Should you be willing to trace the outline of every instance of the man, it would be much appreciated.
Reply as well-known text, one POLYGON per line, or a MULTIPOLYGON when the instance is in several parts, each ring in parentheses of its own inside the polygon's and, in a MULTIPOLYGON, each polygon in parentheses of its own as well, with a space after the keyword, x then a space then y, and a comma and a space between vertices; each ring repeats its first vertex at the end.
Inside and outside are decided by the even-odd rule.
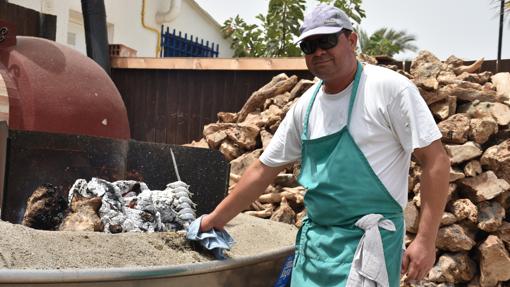
POLYGON ((321 81, 310 88, 290 110, 267 148, 258 160, 248 168, 234 190, 211 214, 204 217, 201 223, 201 230, 220 229, 229 221, 258 197, 286 165, 301 158, 301 173, 298 180, 307 190, 305 201, 307 216, 297 236, 296 253, 291 282, 293 286, 399 286, 400 270, 407 275, 408 280, 421 280, 435 262, 435 241, 448 190, 449 160, 440 142, 441 135, 425 103, 414 85, 406 78, 390 70, 357 62, 355 52, 357 37, 349 20, 343 11, 322 3, 305 16, 298 41, 305 55, 307 67, 321 81), (406 251, 402 252, 404 232, 403 209, 407 202, 407 178, 412 152, 423 169, 421 180, 421 216, 418 233, 406 251))

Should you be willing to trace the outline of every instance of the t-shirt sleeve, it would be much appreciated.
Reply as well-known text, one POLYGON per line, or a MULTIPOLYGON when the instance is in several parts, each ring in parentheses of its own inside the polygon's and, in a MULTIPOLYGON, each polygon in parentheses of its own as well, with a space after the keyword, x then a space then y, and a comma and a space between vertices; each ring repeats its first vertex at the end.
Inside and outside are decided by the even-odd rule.
POLYGON ((300 129, 299 127, 300 123, 299 108, 296 108, 296 104, 291 107, 282 121, 270 142, 262 154, 259 159, 262 163, 268 166, 273 167, 285 165, 296 161, 301 158, 301 144, 300 129))
POLYGON ((442 137, 441 133, 426 103, 415 86, 411 84, 401 90, 400 93, 393 98, 389 106, 389 114, 391 125, 402 146, 407 152, 411 152, 417 148, 426 147, 434 141, 442 137))

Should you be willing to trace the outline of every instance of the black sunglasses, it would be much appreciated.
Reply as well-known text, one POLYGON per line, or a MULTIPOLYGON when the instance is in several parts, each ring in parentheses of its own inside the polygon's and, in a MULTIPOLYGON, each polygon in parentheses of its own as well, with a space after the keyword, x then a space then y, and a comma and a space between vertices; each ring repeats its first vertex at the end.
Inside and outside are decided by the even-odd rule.
POLYGON ((328 34, 322 35, 319 37, 312 40, 304 40, 299 43, 300 47, 303 52, 308 55, 314 53, 317 49, 319 47, 324 50, 330 49, 336 46, 338 42, 338 37, 340 33, 339 31, 338 33, 328 34))

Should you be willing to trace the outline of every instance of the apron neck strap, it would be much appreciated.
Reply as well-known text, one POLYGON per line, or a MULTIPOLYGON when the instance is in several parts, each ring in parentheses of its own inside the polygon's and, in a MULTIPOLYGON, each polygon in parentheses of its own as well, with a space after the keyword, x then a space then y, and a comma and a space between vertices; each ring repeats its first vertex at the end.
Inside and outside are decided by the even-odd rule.
MULTIPOLYGON (((361 63, 357 60, 357 68, 351 93, 348 113, 347 126, 349 126, 351 118, 352 110, 356 96, 363 67, 361 63)), ((313 104, 318 93, 324 82, 321 80, 315 89, 309 104, 306 111, 304 123, 303 136, 306 140, 308 137, 308 129, 309 117, 313 104)))
POLYGON ((357 93, 358 88, 360 80, 363 67, 361 63, 357 60, 357 68, 352 89, 349 105, 347 124, 349 128, 350 124, 352 112, 353 107, 357 93))

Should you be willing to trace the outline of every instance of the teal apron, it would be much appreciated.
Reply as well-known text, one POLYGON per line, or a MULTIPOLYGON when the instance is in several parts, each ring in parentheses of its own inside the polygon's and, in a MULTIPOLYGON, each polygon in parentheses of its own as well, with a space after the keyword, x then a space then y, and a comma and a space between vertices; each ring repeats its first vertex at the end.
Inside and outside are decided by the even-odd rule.
MULTIPOLYGON (((304 201, 308 215, 298 233, 296 243, 296 254, 291 282, 291 286, 361 286, 364 284, 346 284, 357 247, 365 231, 354 224, 361 218, 370 214, 377 214, 392 222, 396 229, 392 231, 376 227, 380 232, 383 248, 389 286, 399 286, 404 224, 402 208, 390 194, 372 169, 364 155, 355 142, 349 131, 349 124, 363 66, 359 62, 349 103, 348 117, 346 126, 336 133, 315 139, 308 139, 308 124, 311 108, 322 83, 318 85, 307 109, 302 137, 302 154, 301 171, 298 180, 307 190, 304 201)), ((370 268, 370 264, 365 262, 370 268)))

